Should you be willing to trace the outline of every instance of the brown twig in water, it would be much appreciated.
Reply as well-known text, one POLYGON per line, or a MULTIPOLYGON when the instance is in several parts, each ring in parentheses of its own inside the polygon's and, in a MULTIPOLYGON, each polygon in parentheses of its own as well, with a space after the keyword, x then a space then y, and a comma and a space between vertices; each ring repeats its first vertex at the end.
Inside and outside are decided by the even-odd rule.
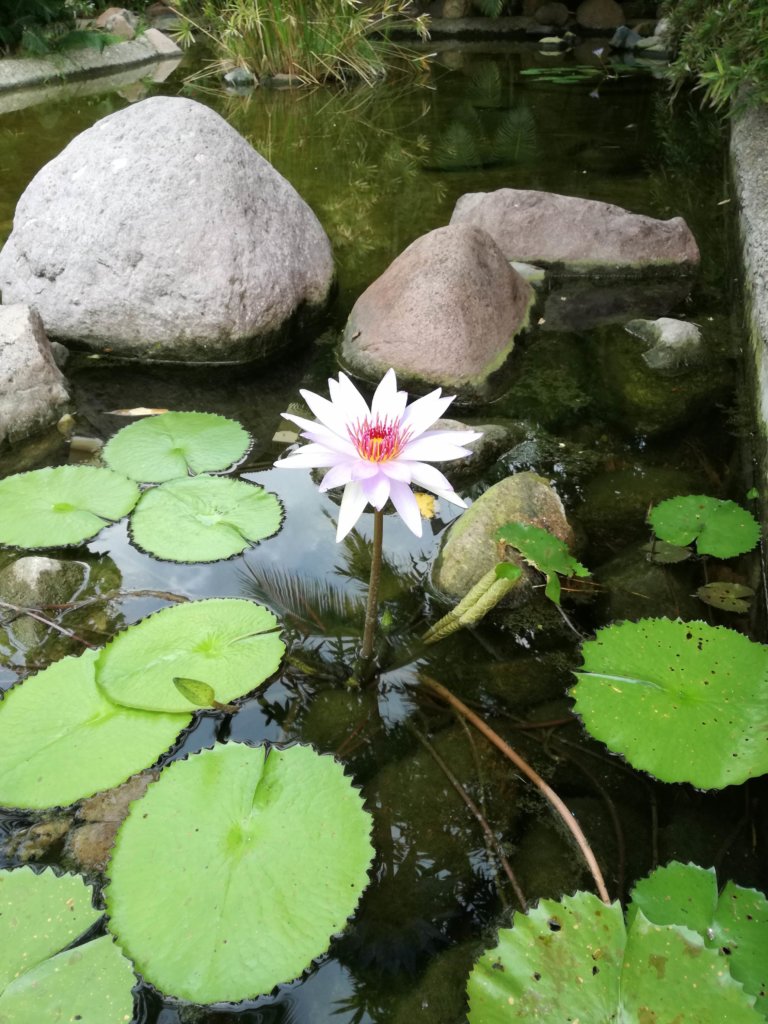
POLYGON ((97 649, 98 645, 89 642, 79 636, 71 630, 44 616, 36 610, 11 604, 0 600, 0 607, 7 609, 21 615, 25 615, 77 642, 91 649, 97 649))
POLYGON ((515 751, 481 718, 443 686, 438 682, 421 673, 420 679, 426 687, 459 712, 511 761, 539 790, 558 814, 574 838, 593 878, 600 898, 606 905, 610 905, 611 901, 599 866, 592 850, 577 821, 562 800, 537 772, 515 751))

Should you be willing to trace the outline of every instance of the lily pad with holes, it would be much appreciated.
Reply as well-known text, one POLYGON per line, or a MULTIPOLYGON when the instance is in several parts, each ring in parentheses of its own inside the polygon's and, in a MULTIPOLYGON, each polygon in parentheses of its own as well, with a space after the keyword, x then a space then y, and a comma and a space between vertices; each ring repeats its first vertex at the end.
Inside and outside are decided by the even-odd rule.
POLYGON ((168 712, 191 712, 196 706, 182 694, 174 682, 175 677, 193 679, 211 686, 220 702, 227 703, 250 692, 277 670, 284 652, 276 618, 269 610, 249 600, 237 599, 208 599, 163 609, 118 634, 99 654, 96 670, 97 683, 112 702, 129 707, 168 712))
POLYGON ((706 603, 721 610, 741 614, 748 612, 756 592, 751 588, 738 583, 720 582, 714 582, 702 586, 697 589, 697 596, 706 603))
POLYGON ((240 553, 253 544, 277 533, 282 522, 282 506, 275 496, 257 485, 238 480, 203 475, 196 477, 170 481, 144 493, 131 518, 131 537, 136 545, 157 558, 178 562, 209 562, 229 558, 240 553))
POLYGON ((666 782, 689 782, 703 789, 720 788, 768 773, 768 648, 730 629, 694 622, 647 619, 636 622, 625 622, 599 630, 594 640, 583 643, 584 665, 571 692, 576 702, 575 707, 589 733, 615 752, 623 754, 632 765, 666 782))
POLYGON ((327 947, 332 936, 342 930, 366 886, 373 853, 370 841, 371 821, 356 790, 338 762, 305 746, 269 750, 232 743, 210 749, 168 766, 142 799, 135 802, 118 834, 110 866, 106 898, 110 927, 142 976, 163 993, 199 1003, 243 1000, 263 993, 300 975, 327 947), (151 882, 151 914, 148 910, 148 878, 151 882))
POLYGON ((701 495, 689 495, 671 498, 661 502, 650 511, 648 520, 658 538, 674 545, 684 546, 696 542, 698 554, 708 554, 720 558, 731 558, 750 550, 757 544, 760 536, 760 526, 750 513, 734 502, 701 495))
POLYGON ((726 957, 731 976, 742 984, 747 993, 756 997, 756 1008, 768 1017, 768 901, 762 892, 736 885, 729 881, 719 894, 714 870, 672 861, 635 885, 627 917, 630 924, 639 910, 655 925, 683 924, 699 934, 707 947, 718 951, 726 957))
POLYGON ((556 604, 560 604, 560 585, 557 575, 586 577, 590 575, 590 571, 572 556, 566 544, 548 531, 532 524, 516 522, 506 524, 496 532, 495 537, 519 551, 523 558, 546 576, 547 580, 545 595, 556 604))
POLYGON ((192 714, 162 714, 128 708, 112 703, 95 683, 96 652, 89 651, 78 657, 66 657, 8 690, 0 703, 0 804, 16 808, 35 809, 66 805, 122 783, 135 773, 152 765, 175 741, 181 731, 191 723, 192 714))
POLYGON ((590 893, 581 892, 557 902, 544 900, 526 915, 515 914, 513 928, 500 931, 498 946, 482 955, 469 978, 469 1024, 511 1024, 514 1020, 544 1024, 568 1020, 594 1024, 620 1020, 629 1024, 673 1020, 686 1024, 759 1024, 764 1018, 753 1006, 754 1001, 729 974, 725 957, 705 947, 697 933, 678 925, 659 926, 650 922, 638 910, 630 927, 626 929, 618 903, 608 907, 590 893))
POLYGON ((130 965, 108 935, 59 953, 100 918, 101 912, 93 908, 91 888, 77 875, 55 876, 51 870, 38 874, 27 867, 13 871, 0 871, 0 1024, 41 1024, 54 1021, 78 1021, 82 1024, 123 1024, 133 1017, 132 989, 135 979, 130 965))
POLYGON ((250 436, 239 423, 216 414, 192 412, 168 412, 132 423, 118 431, 105 446, 102 454, 105 461, 111 468, 136 480, 144 482, 162 482, 199 473, 224 471, 240 461, 249 449, 250 436))
POLYGON ((128 514, 138 501, 139 491, 135 482, 107 469, 85 466, 62 466, 36 470, 7 477, 0 482, 0 544, 32 549, 80 544, 96 536, 104 527, 128 514))

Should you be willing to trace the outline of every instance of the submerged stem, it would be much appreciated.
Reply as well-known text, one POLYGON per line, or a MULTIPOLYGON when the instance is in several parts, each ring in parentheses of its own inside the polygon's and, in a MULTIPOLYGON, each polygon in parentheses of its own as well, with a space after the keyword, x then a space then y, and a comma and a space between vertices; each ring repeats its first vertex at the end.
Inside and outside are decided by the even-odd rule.
POLYGON ((611 902, 601 871, 594 854, 576 819, 561 799, 539 774, 482 719, 446 688, 436 681, 422 674, 420 678, 425 686, 460 713, 508 758, 540 791, 558 814, 574 838, 593 877, 600 899, 609 906, 611 902))
POLYGON ((378 619, 378 595, 382 562, 383 520, 383 511, 374 509, 374 527, 372 549, 371 569, 367 601, 361 658, 364 664, 369 662, 373 655, 373 651, 376 627, 378 619))

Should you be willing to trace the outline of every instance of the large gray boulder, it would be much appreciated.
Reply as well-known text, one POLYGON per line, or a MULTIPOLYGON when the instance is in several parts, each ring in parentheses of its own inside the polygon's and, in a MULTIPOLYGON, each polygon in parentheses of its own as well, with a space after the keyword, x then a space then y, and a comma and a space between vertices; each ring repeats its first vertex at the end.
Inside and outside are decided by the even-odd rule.
POLYGON ((460 197, 454 209, 450 224, 471 224, 490 232, 507 259, 543 265, 571 273, 625 274, 655 272, 690 272, 699 264, 699 251, 693 235, 684 220, 679 217, 664 221, 630 212, 620 207, 598 201, 531 190, 501 189, 490 193, 469 193, 460 197))
POLYGON ((502 366, 512 349, 515 337, 527 323, 533 292, 529 284, 510 266, 489 233, 471 225, 458 224, 434 230, 414 241, 356 301, 346 325, 341 352, 342 362, 361 377, 376 381, 392 366, 403 380, 418 385, 439 385, 456 391, 467 401, 484 394, 489 376, 502 366))
POLYGON ((16 441, 33 434, 55 423, 60 417, 69 400, 65 379, 57 367, 39 315, 26 306, 20 304, 11 306, 0 306, 0 444, 16 441))
POLYGON ((216 113, 196 101, 156 96, 104 118, 77 137, 35 177, 19 201, 10 238, 0 254, 0 288, 4 303, 25 302, 39 310, 49 336, 129 358, 168 361, 241 362, 267 356, 282 344, 286 326, 299 310, 323 305, 332 284, 333 264, 330 243, 315 215, 287 181, 216 113))

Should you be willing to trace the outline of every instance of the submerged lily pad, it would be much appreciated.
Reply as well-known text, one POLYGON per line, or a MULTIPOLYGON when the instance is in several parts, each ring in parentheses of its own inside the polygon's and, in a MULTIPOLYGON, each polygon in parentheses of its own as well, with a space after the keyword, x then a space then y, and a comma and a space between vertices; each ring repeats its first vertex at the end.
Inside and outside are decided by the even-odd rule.
POLYGON ((204 751, 167 767, 141 800, 135 802, 118 834, 110 866, 106 897, 110 928, 143 977, 163 993, 200 1003, 243 1000, 263 993, 300 975, 327 947, 332 936, 342 930, 365 888, 373 853, 370 841, 371 822, 360 796, 337 762, 304 746, 269 750, 232 743, 204 751))
POLYGON ((755 591, 751 588, 738 583, 718 582, 706 584, 698 588, 697 595, 705 603, 724 611, 743 614, 749 611, 751 602, 755 595, 755 591))
POLYGON ((0 544, 32 549, 79 544, 94 537, 106 526, 128 514, 138 501, 139 491, 135 482, 108 469, 85 466, 62 466, 36 470, 8 477, 0 482, 0 544))
POLYGON ((282 519, 282 507, 275 496, 257 485, 238 480, 202 475, 198 477, 174 480, 145 492, 131 518, 131 537, 135 544, 157 558, 178 562, 208 562, 229 558, 247 549, 250 545, 273 535, 279 530, 282 519))
POLYGON ((122 1024, 133 1017, 132 988, 135 982, 131 966, 108 935, 63 952, 59 952, 99 919, 101 912, 92 907, 92 891, 78 875, 55 876, 51 870, 38 874, 27 867, 13 871, 0 871, 0 1024, 41 1024, 54 1021, 78 1021, 82 1024, 122 1024))
POLYGON ((656 925, 683 924, 699 934, 707 947, 718 950, 728 958, 728 967, 733 978, 742 983, 746 992, 756 997, 756 1008, 768 1017, 768 901, 763 893, 728 882, 722 892, 718 893, 715 872, 695 865, 672 862, 639 882, 634 889, 627 919, 630 924, 638 910, 656 925))
POLYGON ((734 557, 750 550, 758 543, 760 532, 759 524, 750 513, 734 502, 701 495, 688 495, 671 498, 661 502, 650 511, 648 520, 656 535, 662 540, 674 545, 685 546, 696 541, 697 552, 725 559, 734 557))
POLYGON ((589 733, 626 758, 632 765, 668 782, 689 782, 701 788, 721 788, 768 772, 768 745, 765 726, 768 719, 768 648, 732 630, 696 622, 648 619, 637 622, 625 622, 599 630, 595 639, 583 644, 584 666, 571 693, 575 698, 575 707, 589 733))
POLYGON ((65 805, 120 784, 135 773, 151 766, 191 722, 192 714, 161 714, 127 708, 113 703, 95 683, 96 652, 89 651, 78 657, 66 657, 8 690, 0 703, 0 729, 3 739, 0 749, 0 805, 31 809, 65 805))
POLYGON ((250 436, 239 423, 216 414, 192 412, 168 412, 132 423, 118 431, 106 445, 102 453, 105 461, 110 467, 138 481, 158 483, 204 472, 224 471, 241 460, 248 450, 250 443, 250 436))
POLYGON ((618 903, 607 906, 590 893, 581 892, 557 902, 543 899, 528 915, 515 914, 513 928, 500 931, 498 947, 485 952, 472 971, 469 982, 470 1024, 509 1024, 513 1021, 540 1022, 579 1021, 589 1024, 620 1020, 632 1024, 654 1021, 676 1021, 700 1024, 757 1024, 764 1019, 753 1006, 753 1000, 728 973, 726 958, 705 947, 701 938, 691 930, 677 925, 661 926, 651 923, 638 910, 630 927, 626 929, 618 903))
POLYGON ((175 677, 193 679, 211 686, 220 702, 227 703, 250 692, 278 669, 284 650, 275 616, 267 609, 249 600, 237 599, 208 599, 166 608, 144 619, 120 633, 99 653, 96 671, 97 683, 111 701, 128 707, 167 712, 191 712, 196 706, 182 694, 174 682, 175 677))

